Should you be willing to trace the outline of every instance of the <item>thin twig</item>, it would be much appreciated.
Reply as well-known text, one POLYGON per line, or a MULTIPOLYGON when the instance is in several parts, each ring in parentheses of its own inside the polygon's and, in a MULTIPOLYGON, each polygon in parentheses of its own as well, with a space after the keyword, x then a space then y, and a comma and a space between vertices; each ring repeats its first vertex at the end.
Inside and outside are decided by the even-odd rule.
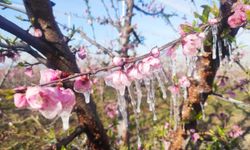
POLYGON ((221 99, 221 100, 232 103, 239 105, 243 107, 250 107, 250 104, 245 103, 241 101, 231 98, 221 94, 216 93, 212 93, 211 95, 221 99))

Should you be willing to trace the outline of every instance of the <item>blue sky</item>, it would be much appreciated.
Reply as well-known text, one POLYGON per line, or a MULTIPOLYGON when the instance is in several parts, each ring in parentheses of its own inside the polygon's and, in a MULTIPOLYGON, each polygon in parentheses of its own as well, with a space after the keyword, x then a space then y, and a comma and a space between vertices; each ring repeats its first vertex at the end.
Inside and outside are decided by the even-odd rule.
MULTIPOLYGON (((145 37, 144 45, 142 45, 137 48, 137 52, 140 54, 146 53, 153 47, 162 45, 179 37, 179 34, 170 27, 163 19, 159 18, 154 18, 150 16, 145 16, 139 12, 135 11, 136 16, 133 19, 132 24, 138 26, 137 32, 145 37)), ((178 14, 178 17, 170 18, 175 28, 178 29, 179 24, 185 22, 182 18, 185 14, 188 22, 192 22, 193 18, 193 12, 196 11, 201 12, 200 6, 204 4, 212 5, 212 0, 196 0, 196 7, 190 1, 192 0, 155 0, 165 5, 165 11, 170 13, 174 12, 178 14)), ((86 8, 85 4, 83 0, 75 0, 67 1, 57 0, 53 0, 56 4, 53 8, 56 19, 59 22, 66 25, 68 24, 68 16, 65 14, 76 14, 82 16, 86 8)), ((112 27, 108 25, 104 26, 101 26, 94 22, 94 24, 96 39, 98 42, 105 46, 109 46, 109 41, 118 37, 118 32, 112 27)), ((72 27, 73 23, 76 27, 80 27, 93 39, 93 33, 90 26, 85 18, 78 18, 73 15, 70 22, 72 27)), ((30 24, 19 21, 14 16, 22 16, 26 19, 25 15, 12 10, 7 9, 5 10, 0 10, 0 14, 9 19, 15 22, 25 29, 30 24)), ((106 14, 102 4, 100 0, 89 0, 92 16, 106 16, 106 14)), ((249 32, 240 34, 240 42, 247 42, 249 36, 249 32)), ((74 43, 75 44, 87 44, 84 40, 78 36, 74 43)), ((12 3, 22 5, 22 0, 12 0, 12 3)), ((110 7, 110 0, 104 0, 110 7)), ((121 1, 119 1, 118 5, 121 9, 121 1)), ((95 50, 95 47, 90 47, 90 50, 95 50)), ((7 34, 0 30, 0 34, 7 34)), ((111 12, 111 15, 115 14, 111 12)), ((63 33, 66 34, 66 32, 63 33)))

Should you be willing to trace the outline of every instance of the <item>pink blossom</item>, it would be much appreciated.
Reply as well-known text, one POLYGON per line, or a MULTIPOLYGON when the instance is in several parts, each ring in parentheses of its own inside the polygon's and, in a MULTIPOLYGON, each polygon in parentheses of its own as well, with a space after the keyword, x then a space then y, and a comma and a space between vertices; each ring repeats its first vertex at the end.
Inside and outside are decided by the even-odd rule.
POLYGON ((208 22, 210 25, 214 25, 218 23, 220 21, 218 19, 214 18, 209 20, 208 21, 208 22))
POLYGON ((33 71, 32 67, 26 67, 24 72, 26 76, 27 75, 29 77, 33 77, 33 71))
POLYGON ((80 47, 79 51, 77 53, 78 57, 83 60, 85 57, 86 59, 87 53, 87 52, 85 48, 84 47, 80 47))
POLYGON ((33 36, 38 37, 42 37, 42 31, 40 29, 36 28, 34 28, 33 35, 33 36))
POLYGON ((105 111, 108 117, 112 119, 118 114, 117 109, 117 104, 115 103, 110 103, 105 106, 105 111))
POLYGON ((239 11, 235 11, 235 13, 228 18, 228 23, 231 28, 236 28, 241 26, 245 24, 247 19, 246 16, 245 12, 239 11))
POLYGON ((60 79, 62 72, 58 70, 48 69, 43 69, 45 70, 41 70, 40 73, 40 84, 44 84, 52 81, 60 79))
POLYGON ((180 86, 185 88, 189 87, 191 83, 190 82, 186 76, 184 76, 179 79, 179 84, 180 86))
POLYGON ((179 94, 179 87, 176 85, 171 85, 173 86, 169 86, 168 89, 172 94, 179 94))
POLYGON ((90 79, 86 76, 82 76, 77 78, 76 79, 74 83, 74 89, 76 92, 83 93, 91 91, 92 85, 92 83, 90 79))
POLYGON ((193 30, 192 24, 188 23, 184 23, 186 24, 181 24, 179 27, 179 33, 181 36, 182 37, 186 36, 187 32, 186 34, 186 31, 184 31, 186 28, 191 30, 192 28, 193 30))
POLYGON ((120 94, 123 95, 124 95, 125 89, 126 86, 130 86, 131 82, 128 77, 126 73, 123 72, 125 71, 119 70, 117 71, 115 71, 111 73, 111 74, 106 77, 105 76, 105 81, 107 85, 112 87, 118 90, 119 90, 120 94))
POLYGON ((202 48, 202 46, 205 35, 204 33, 199 33, 198 35, 196 34, 190 34, 184 37, 182 41, 183 51, 184 55, 189 56, 195 56, 197 54, 198 50, 198 49, 202 48))
POLYGON ((171 145, 171 142, 169 141, 163 140, 164 150, 169 150, 171 145))
POLYGON ((168 129, 170 126, 170 125, 167 121, 164 126, 164 129, 168 129))
POLYGON ((232 138, 236 138, 242 135, 243 133, 242 129, 240 129, 242 128, 237 125, 234 125, 229 133, 229 136, 232 138))
POLYGON ((25 96, 25 94, 21 93, 17 93, 15 94, 14 95, 14 103, 17 108, 23 108, 27 106, 28 106, 27 100, 25 96))
POLYGON ((249 11, 250 9, 250 5, 246 5, 240 2, 236 2, 238 3, 235 3, 233 7, 234 12, 235 13, 228 18, 228 23, 231 28, 236 28, 241 26, 245 24, 247 20, 246 11, 249 11))
POLYGON ((200 135, 197 133, 193 133, 191 137, 191 139, 195 144, 198 140, 199 138, 200 140, 200 135))
POLYGON ((113 64, 117 66, 120 66, 124 64, 124 58, 118 57, 114 57, 112 61, 113 64))
POLYGON ((151 52, 151 56, 156 57, 156 58, 160 56, 160 53, 159 48, 156 47, 152 49, 151 52))

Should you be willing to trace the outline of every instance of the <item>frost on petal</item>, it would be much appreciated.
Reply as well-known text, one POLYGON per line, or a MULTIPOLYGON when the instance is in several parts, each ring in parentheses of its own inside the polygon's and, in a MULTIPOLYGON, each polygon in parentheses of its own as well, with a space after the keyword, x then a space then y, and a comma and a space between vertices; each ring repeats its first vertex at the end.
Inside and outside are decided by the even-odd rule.
POLYGON ((16 107, 21 108, 28 106, 27 100, 25 96, 25 94, 21 93, 18 93, 14 94, 14 103, 16 107))
POLYGON ((91 91, 92 83, 90 79, 89 81, 89 78, 84 76, 82 77, 80 77, 75 80, 74 85, 74 90, 79 93, 84 93, 90 91, 91 91))
POLYGON ((44 84, 52 81, 60 79, 62 72, 58 70, 48 69, 43 69, 45 70, 41 70, 40 73, 40 84, 44 84))
POLYGON ((32 110, 33 109, 38 109, 42 108, 42 107, 44 103, 43 99, 41 95, 42 88, 38 86, 34 87, 28 87, 26 93, 26 98, 28 103, 32 110))
POLYGON ((44 117, 48 119, 52 119, 56 117, 62 110, 62 105, 59 101, 58 103, 47 105, 45 105, 47 106, 40 109, 39 110, 39 111, 44 117))
POLYGON ((115 71, 113 72, 109 75, 105 77, 105 82, 107 85, 112 87, 118 90, 119 90, 120 94, 123 95, 124 95, 125 91, 125 87, 130 85, 131 83, 131 82, 128 77, 126 73, 124 71, 118 70, 120 71, 115 71))
POLYGON ((143 78, 143 76, 138 69, 138 66, 136 65, 135 65, 131 66, 131 67, 127 69, 127 75, 131 80, 135 80, 138 79, 138 80, 143 78))
POLYGON ((25 75, 27 75, 29 77, 33 77, 33 71, 32 67, 29 67, 25 68, 25 72, 24 70, 25 75))

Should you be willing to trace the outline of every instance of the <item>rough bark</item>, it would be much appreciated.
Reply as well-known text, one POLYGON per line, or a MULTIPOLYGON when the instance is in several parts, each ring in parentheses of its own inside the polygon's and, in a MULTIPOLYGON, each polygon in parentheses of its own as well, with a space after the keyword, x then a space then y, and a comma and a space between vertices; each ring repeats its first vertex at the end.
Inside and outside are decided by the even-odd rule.
MULTIPOLYGON (((43 35, 41 38, 36 38, 30 35, 15 24, 0 16, 0 28, 1 28, 13 34, 29 44, 40 52, 46 57, 48 62, 47 66, 54 69, 58 69, 67 72, 74 73, 78 73, 79 71, 75 61, 75 56, 71 53, 64 37, 57 25, 54 18, 52 11, 51 4, 49 0, 24 0, 25 7, 29 18, 34 27, 38 28, 42 31, 43 35)), ((83 125, 86 133, 88 137, 88 148, 91 149, 106 150, 110 149, 109 141, 103 126, 100 121, 96 111, 96 107, 94 102, 91 98, 90 104, 85 104, 83 95, 77 93, 77 103, 75 109, 79 121, 79 125, 83 125)), ((70 84, 65 86, 71 86, 70 84)))
MULTIPOLYGON (((188 97, 187 102, 184 103, 182 107, 180 116, 182 121, 186 122, 184 129, 180 129, 175 132, 175 135, 171 145, 171 149, 176 150, 183 149, 183 143, 185 140, 186 135, 185 131, 192 129, 196 129, 197 125, 197 120, 194 119, 192 115, 196 115, 201 113, 202 109, 200 103, 204 104, 206 102, 207 98, 212 92, 212 86, 216 73, 218 69, 219 65, 218 59, 213 60, 212 55, 212 45, 205 45, 204 48, 205 54, 198 56, 198 59, 196 63, 196 68, 197 68, 195 77, 191 79, 191 85, 188 89, 188 97)), ((224 30, 229 28, 227 22, 227 20, 231 13, 231 9, 232 5, 237 1, 235 0, 228 0, 224 1, 221 1, 220 13, 222 20, 219 25, 218 36, 220 41, 221 35, 224 30)), ((211 30, 207 35, 206 39, 212 43, 212 35, 211 30)), ((239 29, 231 29, 230 35, 234 37, 239 29)), ((223 45, 222 51, 227 52, 227 47, 223 45)))

